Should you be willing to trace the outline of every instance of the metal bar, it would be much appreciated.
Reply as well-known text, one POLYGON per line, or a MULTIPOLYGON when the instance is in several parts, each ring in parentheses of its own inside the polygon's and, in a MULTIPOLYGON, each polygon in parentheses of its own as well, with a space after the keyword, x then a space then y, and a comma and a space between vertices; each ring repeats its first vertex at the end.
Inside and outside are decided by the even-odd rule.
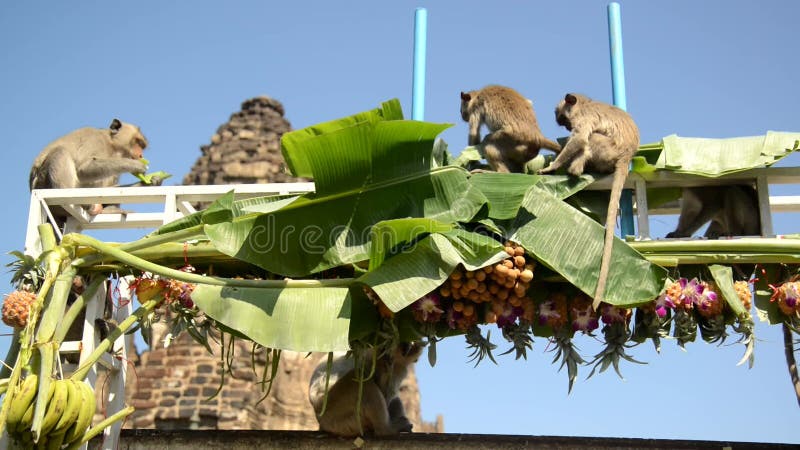
MULTIPOLYGON (((624 110, 627 109, 625 86, 624 66, 622 42, 620 7, 619 3, 613 2, 608 5, 609 48, 610 52, 612 83, 612 92, 614 105, 624 110)), ((632 199, 633 195, 630 190, 623 190, 619 203, 620 211, 620 224, 622 236, 634 235, 633 214, 633 203, 632 199)))
POLYGON ((424 8, 417 8, 415 12, 414 33, 413 77, 412 82, 412 119, 421 121, 424 120, 425 80, 425 76, 427 29, 427 10, 424 8))
POLYGON ((756 187, 758 199, 759 212, 761 224, 761 236, 766 237, 774 236, 770 204, 769 185, 766 175, 763 175, 756 178, 756 187))

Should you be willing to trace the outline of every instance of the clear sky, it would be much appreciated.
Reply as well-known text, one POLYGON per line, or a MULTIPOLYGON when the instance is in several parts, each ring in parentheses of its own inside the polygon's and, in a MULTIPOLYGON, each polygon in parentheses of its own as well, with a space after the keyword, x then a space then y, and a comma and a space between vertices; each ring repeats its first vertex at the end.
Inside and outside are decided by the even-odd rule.
MULTIPOLYGON (((552 109, 568 90, 611 101, 606 1, 374 1, 316 2, 295 0, 290 2, 241 1, 131 2, 3 2, 0 6, 0 130, 6 174, 0 180, 7 217, 0 224, 0 251, 23 249, 28 205, 28 171, 31 163, 44 144, 82 126, 106 127, 114 117, 139 125, 151 143, 146 153, 152 168, 175 174, 166 184, 178 184, 217 129, 248 98, 265 94, 282 101, 294 129, 376 107, 381 101, 398 96, 410 117, 413 20, 415 7, 426 6, 429 16, 426 120, 458 124, 441 135, 456 153, 466 145, 467 129, 458 116, 458 92, 494 83, 512 86, 533 100, 545 136, 564 136, 553 120, 552 109)), ((585 368, 570 396, 565 373, 558 373, 544 339, 538 339, 527 363, 501 356, 498 367, 488 362, 473 370, 461 337, 440 343, 438 366, 418 365, 424 419, 443 413, 447 432, 729 440, 800 443, 797 421, 800 414, 786 370, 779 327, 758 326, 755 368, 735 367, 744 349, 738 345, 688 344, 686 353, 667 340, 658 356, 649 343, 631 351, 648 365, 623 364, 624 382, 610 371, 584 382, 585 368)), ((764 134, 767 130, 800 131, 800 64, 797 31, 800 3, 795 1, 621 1, 629 110, 638 123, 644 143, 675 133, 683 136, 728 137, 764 134)), ((776 233, 800 232, 797 215, 775 214, 776 233)), ((655 217, 651 223, 654 236, 662 236, 674 227, 675 218, 655 217)), ((591 357, 599 346, 589 338, 576 339, 585 357, 591 357)), ((800 195, 797 186, 783 186, 772 193, 800 195)), ((793 155, 780 164, 800 166, 793 155)), ((8 285, 9 275, 2 273, 0 284, 8 285)), ((8 337, 0 339, 3 355, 8 337)))

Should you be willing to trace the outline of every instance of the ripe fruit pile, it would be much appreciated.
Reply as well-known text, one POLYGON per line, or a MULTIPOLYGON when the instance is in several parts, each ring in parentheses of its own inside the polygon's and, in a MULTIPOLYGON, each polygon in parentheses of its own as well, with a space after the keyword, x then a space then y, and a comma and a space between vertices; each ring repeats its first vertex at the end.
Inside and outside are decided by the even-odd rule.
POLYGON ((445 311, 449 326, 454 329, 465 330, 478 323, 495 323, 502 328, 507 325, 514 323, 520 318, 532 323, 534 316, 534 303, 526 294, 534 275, 534 263, 527 259, 523 248, 510 241, 504 245, 508 257, 500 262, 474 271, 467 270, 459 265, 438 289, 438 293, 445 311))
MULTIPOLYGON (((47 403, 37 448, 53 448, 57 449, 80 440, 91 424, 96 408, 94 392, 88 384, 71 379, 57 379, 50 382, 47 397, 47 403)), ((39 389, 38 376, 30 373, 24 380, 19 390, 13 398, 10 405, 6 423, 9 434, 17 443, 33 448, 33 440, 31 429, 39 389)))
POLYGON ((24 328, 27 324, 30 307, 36 301, 36 295, 32 292, 17 290, 6 296, 2 309, 2 321, 7 325, 11 327, 24 328))

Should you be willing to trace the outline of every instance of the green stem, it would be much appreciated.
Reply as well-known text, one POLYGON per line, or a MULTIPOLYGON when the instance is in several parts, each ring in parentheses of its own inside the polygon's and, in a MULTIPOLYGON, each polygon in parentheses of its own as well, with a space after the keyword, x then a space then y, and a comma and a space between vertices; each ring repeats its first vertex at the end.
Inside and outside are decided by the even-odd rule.
POLYGON ((84 292, 72 303, 61 321, 59 322, 54 335, 54 341, 60 344, 64 339, 75 320, 83 309, 85 308, 87 301, 93 297, 102 283, 103 283, 107 280, 104 276, 97 276, 86 288, 84 292))
POLYGON ((40 436, 42 424, 47 407, 48 401, 48 391, 53 380, 52 378, 56 348, 56 344, 52 342, 48 342, 39 346, 39 350, 41 358, 40 365, 38 393, 36 397, 33 420, 31 428, 34 442, 38 442, 40 436))
POLYGON ((8 352, 5 358, 3 366, 0 369, 0 379, 10 377, 13 368, 19 355, 20 345, 20 341, 22 329, 15 327, 13 331, 13 335, 8 352))
POLYGON ((31 358, 33 345, 33 339, 39 313, 43 307, 47 293, 55 278, 61 263, 61 252, 57 251, 55 237, 51 224, 42 224, 38 226, 43 253, 46 253, 45 259, 46 269, 45 277, 34 302, 31 306, 26 326, 20 333, 19 355, 12 369, 7 392, 0 408, 0 437, 5 431, 6 420, 11 402, 17 393, 23 368, 27 366, 31 358))
POLYGON ((796 264, 800 263, 800 254, 790 254, 786 253, 780 254, 749 253, 727 254, 702 254, 648 253, 643 253, 642 256, 652 263, 665 267, 674 267, 680 265, 735 264, 753 264, 757 263, 766 264, 796 264))
MULTIPOLYGON (((64 237, 64 243, 71 245, 80 245, 92 248, 101 253, 119 261, 143 271, 150 272, 169 278, 186 282, 229 287, 246 287, 275 288, 279 289, 288 288, 342 287, 351 285, 353 279, 348 278, 319 280, 258 280, 232 279, 194 274, 174 269, 167 268, 130 254, 120 248, 114 247, 91 237, 79 234, 70 234, 64 237)), ((77 259, 73 261, 74 265, 84 265, 88 263, 77 259)))
POLYGON ((740 252, 747 253, 786 253, 795 254, 800 252, 800 239, 756 238, 744 238, 740 239, 698 240, 668 240, 638 241, 626 242, 633 248, 642 253, 678 253, 682 252, 691 253, 736 253, 740 252))
POLYGON ((69 377, 77 381, 82 381, 90 371, 92 367, 103 354, 110 349, 114 342, 136 323, 156 308, 160 302, 156 300, 149 300, 142 305, 114 329, 110 331, 109 335, 102 341, 98 345, 92 353, 88 356, 86 361, 69 377))
POLYGON ((67 266, 57 277, 54 284, 52 294, 48 303, 44 309, 36 336, 36 340, 37 344, 43 344, 51 341, 58 325, 64 316, 68 297, 72 288, 74 279, 77 274, 77 269, 73 266, 67 266))
POLYGON ((67 448, 67 450, 76 450, 96 436, 103 432, 103 430, 118 421, 123 419, 135 411, 135 409, 132 405, 125 408, 105 419, 90 429, 80 440, 76 441, 67 448))
MULTIPOLYGON (((152 247, 162 244, 174 242, 181 242, 203 237, 203 224, 174 232, 157 235, 149 235, 136 241, 120 245, 118 249, 125 252, 129 252, 152 247)), ((88 266, 93 265, 105 259, 105 254, 89 255, 75 260, 74 264, 80 266, 88 266)), ((64 240, 73 240, 75 236, 81 236, 76 234, 72 234, 65 235, 64 240)))

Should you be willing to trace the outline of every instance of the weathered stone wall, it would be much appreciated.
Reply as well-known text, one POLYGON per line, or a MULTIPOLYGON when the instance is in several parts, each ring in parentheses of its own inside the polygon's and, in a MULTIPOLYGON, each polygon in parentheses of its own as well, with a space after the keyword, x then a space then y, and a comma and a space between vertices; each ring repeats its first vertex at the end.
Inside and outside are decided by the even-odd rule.
POLYGON ((201 155, 182 182, 186 185, 264 183, 302 181, 287 174, 280 149, 280 138, 282 134, 291 130, 291 125, 284 117, 284 108, 280 102, 269 97, 261 96, 243 102, 241 111, 232 114, 229 121, 219 127, 217 131, 211 138, 211 143, 201 147, 201 155))

